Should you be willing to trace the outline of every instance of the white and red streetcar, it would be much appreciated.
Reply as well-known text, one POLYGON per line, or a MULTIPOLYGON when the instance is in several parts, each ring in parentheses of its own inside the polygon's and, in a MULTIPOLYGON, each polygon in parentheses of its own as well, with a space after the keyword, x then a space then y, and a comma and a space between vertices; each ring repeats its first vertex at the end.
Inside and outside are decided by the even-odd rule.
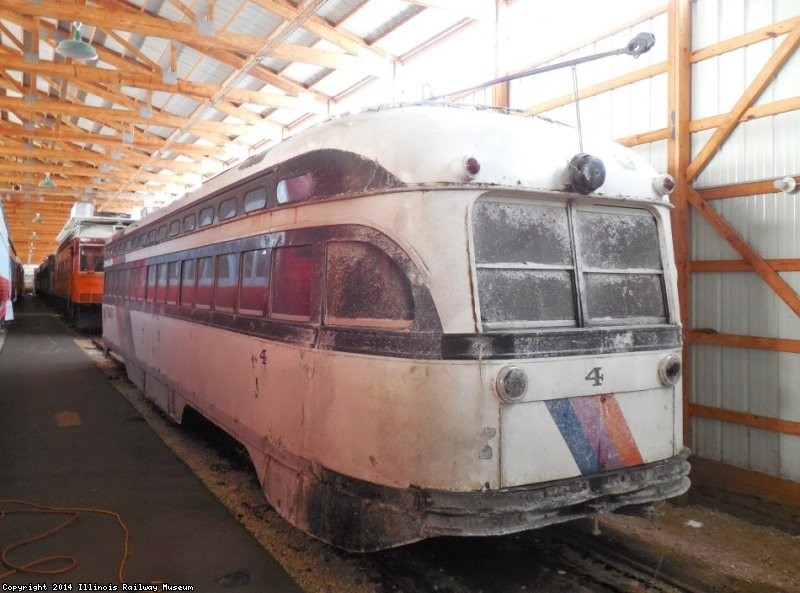
POLYGON ((479 109, 430 104, 379 109, 328 120, 294 136, 207 182, 201 189, 124 229, 106 247, 103 321, 106 344, 124 357, 130 378, 177 422, 188 405, 241 441, 250 453, 268 501, 288 521, 322 540, 350 550, 370 551, 440 535, 477 535, 510 533, 679 495, 688 489, 686 451, 683 446, 680 371, 681 334, 669 219, 671 182, 630 150, 611 143, 590 143, 580 152, 577 130, 554 122, 479 109))

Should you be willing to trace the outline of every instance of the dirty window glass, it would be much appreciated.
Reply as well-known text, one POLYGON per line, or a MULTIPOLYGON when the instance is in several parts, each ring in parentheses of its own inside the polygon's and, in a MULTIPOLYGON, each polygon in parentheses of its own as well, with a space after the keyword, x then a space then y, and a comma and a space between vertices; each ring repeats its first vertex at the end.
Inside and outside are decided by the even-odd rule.
POLYGON ((247 192, 244 197, 244 208, 245 212, 252 212, 256 210, 264 208, 266 206, 267 198, 267 191, 266 187, 260 187, 247 192))
POLYGON ((182 261, 181 279, 180 300, 180 304, 186 306, 191 306, 194 304, 195 292, 195 260, 191 259, 182 261))
POLYGON ((611 209, 577 209, 575 217, 577 242, 585 283, 587 314, 590 323, 616 323, 622 320, 646 322, 657 322, 665 320, 667 316, 663 285, 663 274, 658 230, 654 217, 642 209, 615 208, 611 209))
POLYGON ((181 222, 177 220, 170 222, 168 236, 173 237, 179 234, 181 229, 181 222))
POLYGON ((525 262, 539 264, 572 266, 572 253, 567 210, 564 204, 549 205, 478 201, 473 212, 475 234, 476 258, 477 263, 516 263, 525 262))
POLYGON ((257 315, 263 315, 268 301, 270 261, 270 250, 264 249, 244 252, 242 256, 242 269, 239 302, 239 312, 244 314, 257 315))
POLYGON ((500 269, 482 270, 478 277, 478 289, 481 296, 481 317, 484 322, 511 324, 530 321, 556 323, 560 325, 575 325, 574 288, 571 273, 564 271, 547 271, 500 269))
POLYGON ((287 203, 306 200, 311 196, 314 190, 314 182, 310 172, 297 176, 281 179, 278 183, 276 189, 278 203, 282 204, 287 203))
POLYGON ((576 311, 573 255, 567 204, 558 202, 548 203, 478 200, 473 210, 473 231, 481 321, 487 329, 532 326, 574 326, 576 322, 576 311))
POLYGON ((167 264, 163 263, 157 265, 157 277, 156 300, 158 302, 165 302, 167 293, 167 264))
POLYGON ((175 261, 168 264, 167 275, 167 289, 166 302, 169 304, 177 304, 179 295, 180 281, 180 262, 175 261))
POLYGON ((211 305, 213 296, 214 266, 214 257, 202 257, 197 260, 197 282, 195 294, 195 304, 197 308, 209 309, 211 305))
POLYGON ((193 213, 184 217, 183 222, 183 232, 187 232, 195 229, 196 225, 196 215, 193 213))
POLYGON ((214 299, 214 306, 215 310, 228 311, 233 312, 236 301, 238 274, 238 254, 225 254, 217 256, 217 266, 216 287, 214 299))
POLYGON ((149 301, 154 301, 156 296, 156 281, 157 277, 155 265, 151 265, 147 267, 147 282, 146 299, 149 301))
POLYGON ((300 321, 309 321, 311 316, 312 276, 313 270, 312 249, 310 245, 276 248, 274 252, 274 261, 272 271, 272 298, 270 314, 274 317, 300 321))
POLYGON ((230 219, 236 216, 237 212, 237 200, 235 197, 226 200, 221 203, 219 207, 219 220, 222 221, 230 219))
POLYGON ((401 267, 384 252, 375 246, 362 242, 331 242, 327 248, 326 271, 326 323, 334 325, 379 326, 397 328, 407 328, 414 316, 414 301, 410 283, 401 267))
POLYGON ((202 227, 207 226, 213 223, 214 219, 214 211, 213 207, 208 207, 200 211, 200 226, 202 227))

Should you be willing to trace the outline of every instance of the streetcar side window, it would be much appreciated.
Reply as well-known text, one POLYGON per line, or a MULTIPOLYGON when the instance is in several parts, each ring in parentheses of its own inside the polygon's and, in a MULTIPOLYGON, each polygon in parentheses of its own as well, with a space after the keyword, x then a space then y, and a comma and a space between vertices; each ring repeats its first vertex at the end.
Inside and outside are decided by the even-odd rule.
POLYGON ((177 236, 181 230, 181 224, 180 220, 175 220, 170 223, 169 228, 168 236, 171 237, 177 236))
POLYGON ((214 207, 208 207, 200 210, 200 227, 204 227, 209 225, 213 223, 214 219, 214 207))
POLYGON ((238 254, 231 253, 217 256, 216 276, 216 280, 214 300, 214 309, 222 311, 233 312, 236 303, 238 274, 238 254))
POLYGON ((158 229, 158 233, 157 237, 159 241, 164 240, 167 236, 167 225, 163 225, 158 229))
POLYGON ((146 267, 142 266, 138 266, 129 269, 128 289, 129 299, 141 300, 145 300, 146 284, 146 267))
POLYGON ((276 189, 278 203, 283 204, 287 203, 307 200, 312 194, 314 190, 314 183, 311 174, 307 173, 300 175, 279 180, 276 189))
POLYGON ((250 315, 264 315, 268 301, 270 261, 270 250, 264 249, 259 249, 242 253, 242 267, 238 309, 240 313, 250 315))
POLYGON ((180 304, 184 306, 193 306, 195 298, 195 265, 196 263, 194 259, 182 261, 180 297, 180 304))
POLYGON ((196 215, 193 213, 186 215, 183 219, 183 231, 186 232, 194 230, 196 226, 196 215))
POLYGON ((295 246, 276 248, 273 253, 274 258, 272 268, 270 317, 295 321, 310 321, 311 315, 312 279, 313 270, 312 249, 310 245, 295 246))
POLYGON ((156 272, 156 265, 151 265, 147 267, 147 282, 146 297, 147 301, 155 301, 156 293, 156 281, 157 277, 156 272))
POLYGON ((167 287, 166 302, 169 304, 177 304, 179 295, 180 283, 180 262, 176 261, 168 263, 167 274, 167 287))
POLYGON ((167 263, 162 263, 157 265, 157 278, 156 297, 156 301, 162 303, 166 301, 167 289, 167 263))
POLYGON ((244 212, 249 213, 264 208, 267 202, 267 187, 259 187, 245 193, 244 200, 244 212))
POLYGON ((202 257, 197 260, 197 282, 195 296, 195 304, 197 308, 210 309, 212 301, 213 295, 214 267, 214 257, 202 257))
POLYGON ((233 197, 225 200, 220 204, 218 213, 219 213, 218 221, 223 221, 228 220, 236 216, 237 212, 237 198, 233 197))
POLYGON ((414 301, 410 282, 402 268, 384 252, 375 246, 368 243, 354 241, 330 242, 327 247, 326 264, 325 323, 329 325, 340 325, 405 329, 409 327, 414 317, 414 301))

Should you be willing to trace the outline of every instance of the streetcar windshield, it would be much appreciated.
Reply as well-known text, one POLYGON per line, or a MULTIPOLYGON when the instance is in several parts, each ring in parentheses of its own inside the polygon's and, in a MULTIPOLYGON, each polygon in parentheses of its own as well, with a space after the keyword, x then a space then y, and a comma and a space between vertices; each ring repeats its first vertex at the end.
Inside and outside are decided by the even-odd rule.
POLYGON ((80 246, 80 272, 103 272, 103 250, 102 246, 80 246))
POLYGON ((573 327, 604 325, 624 325, 667 322, 667 312, 660 242, 655 217, 645 209, 602 206, 572 202, 522 201, 483 199, 476 203, 473 213, 473 230, 478 293, 481 320, 485 329, 505 329, 548 326, 573 327))

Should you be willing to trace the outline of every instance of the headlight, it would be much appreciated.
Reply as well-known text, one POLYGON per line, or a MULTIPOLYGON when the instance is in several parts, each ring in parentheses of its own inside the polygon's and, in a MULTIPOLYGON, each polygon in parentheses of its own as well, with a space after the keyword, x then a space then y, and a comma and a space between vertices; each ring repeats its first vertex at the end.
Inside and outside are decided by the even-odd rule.
POLYGON ((499 396, 503 401, 510 403, 516 402, 524 396, 527 390, 528 383, 527 374, 521 368, 512 365, 501 368, 497 376, 495 382, 496 389, 499 396))
POLYGON ((681 368, 682 366, 680 357, 675 354, 670 354, 662 359, 659 365, 658 371, 659 377, 663 384, 667 386, 673 386, 679 381, 681 374, 681 368))

